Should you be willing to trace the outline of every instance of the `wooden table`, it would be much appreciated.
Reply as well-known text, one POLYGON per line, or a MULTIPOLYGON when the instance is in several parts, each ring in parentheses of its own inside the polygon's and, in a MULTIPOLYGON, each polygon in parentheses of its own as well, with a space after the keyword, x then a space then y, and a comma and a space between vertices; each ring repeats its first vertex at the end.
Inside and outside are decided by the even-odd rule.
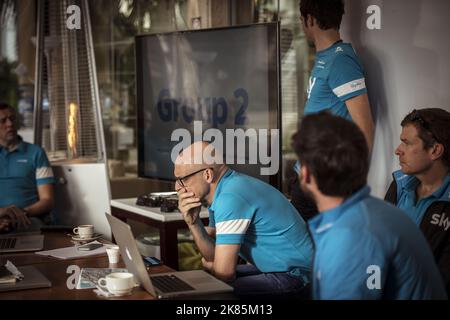
MULTIPOLYGON (((42 263, 61 260, 54 258, 35 254, 34 252, 24 252, 22 253, 10 253, 0 254, 0 265, 4 265, 8 259, 13 261, 13 263, 19 266, 22 265, 26 265, 38 263, 42 263)), ((65 247, 72 246, 71 237, 66 235, 61 232, 46 232, 44 239, 44 250, 50 250, 65 247)))
MULTIPOLYGON (((187 225, 184 221, 180 212, 173 212, 169 213, 161 212, 159 207, 153 208, 136 205, 136 198, 131 198, 127 199, 119 199, 111 201, 111 214, 121 220, 125 222, 129 219, 135 220, 159 229, 160 239, 160 243, 161 259, 164 263, 166 265, 178 271, 178 244, 177 233, 178 229, 186 229, 187 225)), ((201 211, 200 216, 204 224, 208 225, 208 219, 209 215, 208 210, 205 208, 201 211)))
MULTIPOLYGON (((74 289, 69 289, 67 284, 68 278, 74 274, 67 273, 69 266, 78 266, 80 269, 84 267, 99 268, 106 268, 111 267, 105 254, 100 256, 88 257, 80 259, 64 260, 37 255, 33 253, 20 253, 16 254, 4 254, 0 255, 0 260, 3 264, 7 259, 13 262, 17 266, 32 265, 39 269, 52 283, 52 288, 46 288, 4 292, 0 293, 0 300, 11 299, 18 300, 41 299, 67 299, 71 300, 82 299, 106 299, 98 296, 94 293, 92 289, 84 289, 80 290, 74 289)), ((48 250, 73 245, 70 241, 70 237, 60 233, 44 233, 45 237, 44 250, 48 250)), ((107 299, 134 300, 151 300, 155 298, 139 287, 135 287, 131 295, 122 297, 108 298, 107 299)), ((158 273, 174 271, 165 265, 160 266, 154 266, 149 268, 149 273, 158 273)), ((113 267, 124 267, 123 261, 113 267)))

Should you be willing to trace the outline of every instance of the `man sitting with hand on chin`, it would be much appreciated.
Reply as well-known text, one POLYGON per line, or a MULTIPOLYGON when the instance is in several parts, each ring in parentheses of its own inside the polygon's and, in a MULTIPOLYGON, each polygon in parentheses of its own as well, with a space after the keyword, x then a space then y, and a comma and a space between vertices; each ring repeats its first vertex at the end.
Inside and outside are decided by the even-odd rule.
POLYGON ((264 182, 229 169, 217 155, 212 145, 206 142, 196 142, 181 152, 175 162, 176 189, 179 197, 179 208, 194 238, 196 244, 203 257, 202 261, 205 268, 218 278, 231 284, 238 295, 278 294, 299 294, 306 297, 308 293, 307 286, 313 251, 311 240, 306 228, 306 224, 282 193, 264 182), (209 227, 205 227, 199 217, 202 200, 209 204, 210 219, 209 227), (248 261, 247 265, 238 265, 238 256, 248 261), (210 154, 209 161, 205 161, 205 154, 210 154))

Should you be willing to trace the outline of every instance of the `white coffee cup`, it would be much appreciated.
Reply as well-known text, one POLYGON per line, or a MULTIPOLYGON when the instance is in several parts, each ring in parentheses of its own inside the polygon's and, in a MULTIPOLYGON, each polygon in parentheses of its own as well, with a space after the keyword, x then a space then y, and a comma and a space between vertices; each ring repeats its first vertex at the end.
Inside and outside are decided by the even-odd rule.
POLYGON ((135 282, 133 274, 126 272, 122 273, 118 272, 116 273, 111 273, 102 278, 98 279, 98 283, 101 288, 106 289, 111 293, 115 295, 124 295, 130 293, 134 286, 135 282))
POLYGON ((94 226, 92 225, 80 225, 72 230, 75 235, 78 235, 79 238, 92 238, 94 234, 94 226))
POLYGON ((119 262, 120 252, 119 247, 117 246, 109 246, 105 248, 108 256, 108 259, 110 264, 116 264, 119 262))

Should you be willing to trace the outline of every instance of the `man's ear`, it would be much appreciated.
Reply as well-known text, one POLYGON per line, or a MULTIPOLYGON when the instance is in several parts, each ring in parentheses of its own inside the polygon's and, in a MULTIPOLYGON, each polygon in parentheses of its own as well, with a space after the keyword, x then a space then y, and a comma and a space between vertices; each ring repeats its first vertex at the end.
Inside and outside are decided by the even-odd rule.
POLYGON ((311 183, 311 176, 310 171, 307 166, 303 165, 302 165, 300 169, 300 180, 302 183, 309 184, 311 183))
POLYGON ((444 152, 444 148, 443 144, 439 143, 437 143, 432 146, 434 147, 431 147, 431 158, 432 160, 436 160, 442 157, 444 152))
POLYGON ((211 169, 207 169, 209 170, 205 170, 203 173, 205 179, 208 183, 212 183, 214 179, 215 174, 213 170, 211 169))
POLYGON ((306 23, 307 27, 309 28, 313 27, 315 23, 315 19, 312 15, 308 14, 307 16, 306 23))

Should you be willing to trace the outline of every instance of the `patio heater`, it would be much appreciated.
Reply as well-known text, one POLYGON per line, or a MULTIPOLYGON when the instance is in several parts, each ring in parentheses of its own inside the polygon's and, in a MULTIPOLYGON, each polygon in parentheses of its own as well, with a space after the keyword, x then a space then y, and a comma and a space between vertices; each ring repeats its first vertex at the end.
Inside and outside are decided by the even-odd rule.
POLYGON ((88 2, 87 0, 38 0, 37 20, 34 125, 35 143, 45 148, 54 171, 56 182, 55 192, 56 206, 54 217, 57 223, 67 225, 93 224, 96 231, 110 237, 110 228, 103 213, 110 212, 110 192, 105 145, 98 89, 97 77, 88 2), (67 8, 73 5, 80 9, 81 28, 72 30, 67 27, 66 20, 69 16, 67 8))

